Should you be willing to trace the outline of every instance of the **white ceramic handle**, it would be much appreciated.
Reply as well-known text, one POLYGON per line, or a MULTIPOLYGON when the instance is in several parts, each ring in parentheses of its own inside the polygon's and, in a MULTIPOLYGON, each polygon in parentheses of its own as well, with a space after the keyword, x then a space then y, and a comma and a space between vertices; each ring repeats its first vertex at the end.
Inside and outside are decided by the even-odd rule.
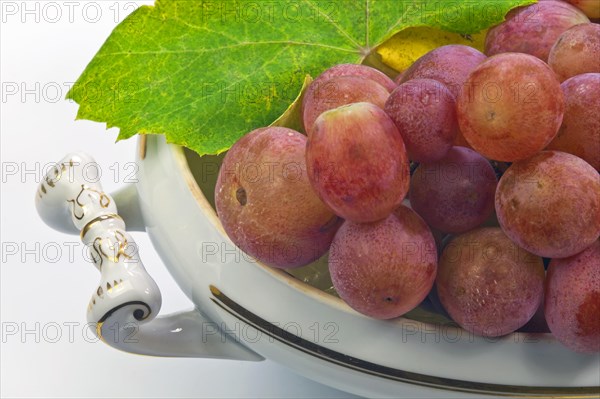
POLYGON ((93 292, 87 311, 88 322, 99 324, 99 329, 107 318, 117 311, 125 319, 117 321, 124 324, 131 322, 150 321, 156 316, 161 306, 161 294, 156 284, 146 271, 140 259, 135 241, 127 231, 124 221, 118 214, 115 202, 111 196, 104 192, 96 177, 88 174, 97 169, 89 166, 96 163, 91 156, 81 153, 74 153, 66 156, 50 170, 40 184, 36 197, 36 207, 41 218, 51 227, 64 232, 72 232, 79 231, 83 243, 88 247, 89 257, 101 274, 100 282, 93 292))
MULTIPOLYGON (((196 310, 168 315, 156 318, 161 306, 161 296, 158 286, 146 271, 140 259, 135 241, 126 230, 125 222, 118 214, 116 205, 112 196, 104 192, 96 177, 87 174, 100 169, 89 166, 96 163, 91 156, 81 153, 73 153, 66 156, 50 170, 40 184, 36 196, 36 208, 42 219, 52 228, 67 233, 79 233, 83 242, 88 248, 90 258, 101 274, 100 282, 94 290, 87 309, 87 319, 95 328, 95 332, 105 343, 127 352, 158 356, 207 357, 257 361, 264 359, 239 343, 213 333, 215 325, 196 310), (204 335, 209 326, 212 333, 204 335)), ((141 225, 139 214, 135 216, 137 199, 134 186, 129 186, 119 192, 126 208, 132 213, 129 220, 141 225)))

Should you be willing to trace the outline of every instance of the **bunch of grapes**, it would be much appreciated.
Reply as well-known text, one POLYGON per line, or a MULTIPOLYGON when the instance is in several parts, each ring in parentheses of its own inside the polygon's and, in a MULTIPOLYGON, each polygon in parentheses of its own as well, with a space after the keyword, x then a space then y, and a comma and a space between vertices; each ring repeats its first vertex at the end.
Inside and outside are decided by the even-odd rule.
MULTIPOLYGON (((550 0, 511 11, 504 22, 488 31, 484 53, 463 45, 446 45, 427 53, 394 80, 369 66, 345 64, 326 69, 307 89, 302 100, 302 119, 306 135, 284 127, 266 127, 248 133, 231 148, 223 161, 215 193, 217 211, 226 233, 239 248, 267 265, 284 269, 304 266, 328 253, 329 270, 335 290, 343 300, 360 313, 379 319, 397 318, 421 304, 430 294, 462 328, 490 338, 514 332, 532 319, 541 305, 550 331, 565 345, 578 352, 600 352, 600 37, 600 25, 591 22, 582 11, 566 2, 550 0), (545 272, 543 258, 551 259, 545 272)), ((598 17, 593 4, 587 4, 591 17, 598 17)))

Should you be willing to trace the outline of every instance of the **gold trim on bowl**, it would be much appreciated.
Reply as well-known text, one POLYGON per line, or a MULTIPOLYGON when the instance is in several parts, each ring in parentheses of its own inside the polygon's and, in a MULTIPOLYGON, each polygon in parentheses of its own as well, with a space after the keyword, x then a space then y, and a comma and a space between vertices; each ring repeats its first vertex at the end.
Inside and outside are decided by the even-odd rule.
POLYGON ((141 134, 140 132, 139 137, 138 146, 139 156, 140 160, 144 160, 146 156, 147 148, 147 135, 145 134, 141 134))

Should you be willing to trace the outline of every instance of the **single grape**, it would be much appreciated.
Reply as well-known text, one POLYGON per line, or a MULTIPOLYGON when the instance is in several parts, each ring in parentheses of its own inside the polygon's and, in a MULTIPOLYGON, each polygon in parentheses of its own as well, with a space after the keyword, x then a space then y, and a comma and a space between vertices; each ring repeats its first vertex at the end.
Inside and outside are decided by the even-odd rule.
POLYGON ((567 3, 560 1, 544 1, 528 6, 515 8, 508 13, 504 22, 489 29, 485 42, 485 54, 489 56, 502 53, 513 52, 530 54, 546 62, 551 48, 561 34, 571 27, 583 23, 591 22, 582 11, 567 3))
POLYGON ((510 162, 530 157, 547 146, 557 133, 562 121, 564 110, 564 97, 555 74, 545 63, 530 55, 513 53, 495 55, 489 58, 472 71, 457 101, 457 116, 460 129, 466 139, 477 152, 490 159, 510 162))
POLYGON ((418 162, 431 162, 443 158, 450 149, 458 130, 454 97, 442 83, 429 79, 414 79, 400 85, 392 92, 385 105, 385 111, 395 123, 405 143, 409 159, 418 162))
POLYGON ((505 335, 515 331, 527 323, 537 311, 543 296, 544 272, 542 259, 518 247, 498 228, 489 227, 477 229, 459 236, 450 242, 444 250, 440 259, 436 284, 440 301, 453 320, 466 330, 482 336, 493 337, 505 335))
POLYGON ((561 258, 571 256, 585 249, 598 239, 600 232, 600 176, 588 163, 573 155, 557 151, 544 151, 529 159, 512 164, 499 181, 495 201, 496 214, 503 230, 515 243, 536 255, 553 258, 561 258))
POLYGON ((600 352, 600 241, 596 241, 588 248, 579 254, 563 259, 553 259, 548 270, 546 284, 545 316, 551 331, 558 340, 572 350, 585 353, 595 353, 600 352))
POLYGON ((355 222, 371 222, 386 218, 394 209, 400 205, 408 190, 409 180, 409 165, 404 144, 400 135, 393 122, 381 108, 369 103, 356 103, 325 112, 316 121, 306 149, 306 160, 309 179, 318 196, 339 216, 355 222))
POLYGON ((563 33, 558 39, 551 49, 548 60, 548 64, 557 75, 562 82, 571 77, 586 73, 600 73, 600 25, 593 23, 586 23, 574 26, 563 33))
POLYGON ((334 76, 327 78, 319 78, 312 82, 304 95, 302 104, 303 114, 303 123, 308 136, 312 135, 314 121, 324 112, 344 105, 361 102, 369 102, 383 108, 390 93, 385 87, 374 81, 360 76, 334 76))
POLYGON ((341 222, 313 191, 307 177, 305 159, 306 137, 293 130, 280 127, 270 127, 256 130, 246 135, 233 145, 224 158, 219 174, 215 191, 215 200, 217 212, 224 229, 232 241, 246 253, 270 266, 288 268, 303 266, 319 258, 327 251, 335 233, 341 222))
POLYGON ((339 230, 332 244, 329 256, 329 268, 334 286, 337 292, 344 301, 360 313, 379 319, 388 319, 398 317, 413 309, 426 298, 435 279, 437 266, 437 253, 434 239, 425 222, 410 209, 402 206, 392 215, 381 221, 368 224, 362 224, 346 221, 339 230))
POLYGON ((488 161, 476 152, 464 147, 453 147, 444 158, 436 162, 428 163, 421 163, 411 178, 409 195, 411 206, 431 227, 447 233, 459 233, 467 231, 480 225, 493 214, 494 202, 494 197, 497 181, 494 170, 488 161))
POLYGON ((600 171, 600 73, 590 73, 575 76, 562 83, 561 87, 565 97, 566 106, 563 120, 557 135, 545 149, 549 150, 556 150, 566 152, 582 158, 596 169, 600 171))

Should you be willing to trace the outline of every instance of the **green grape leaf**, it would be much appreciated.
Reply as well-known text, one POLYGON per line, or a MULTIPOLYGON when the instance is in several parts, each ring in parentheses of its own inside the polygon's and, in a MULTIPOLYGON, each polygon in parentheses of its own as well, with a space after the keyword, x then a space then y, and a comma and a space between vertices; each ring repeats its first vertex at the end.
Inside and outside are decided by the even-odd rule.
POLYGON ((328 67, 340 63, 360 63, 377 47, 398 32, 408 27, 429 26, 463 34, 475 33, 502 21, 507 11, 519 5, 532 4, 535 0, 478 0, 459 2, 400 0, 220 0, 212 1, 189 0, 156 0, 155 5, 140 7, 116 27, 66 96, 79 104, 77 118, 103 122, 109 127, 119 127, 119 139, 126 139, 138 133, 164 134, 169 142, 185 146, 201 154, 217 154, 226 150, 244 134, 256 128, 269 125, 280 117, 297 97, 306 75, 316 76, 328 67))

